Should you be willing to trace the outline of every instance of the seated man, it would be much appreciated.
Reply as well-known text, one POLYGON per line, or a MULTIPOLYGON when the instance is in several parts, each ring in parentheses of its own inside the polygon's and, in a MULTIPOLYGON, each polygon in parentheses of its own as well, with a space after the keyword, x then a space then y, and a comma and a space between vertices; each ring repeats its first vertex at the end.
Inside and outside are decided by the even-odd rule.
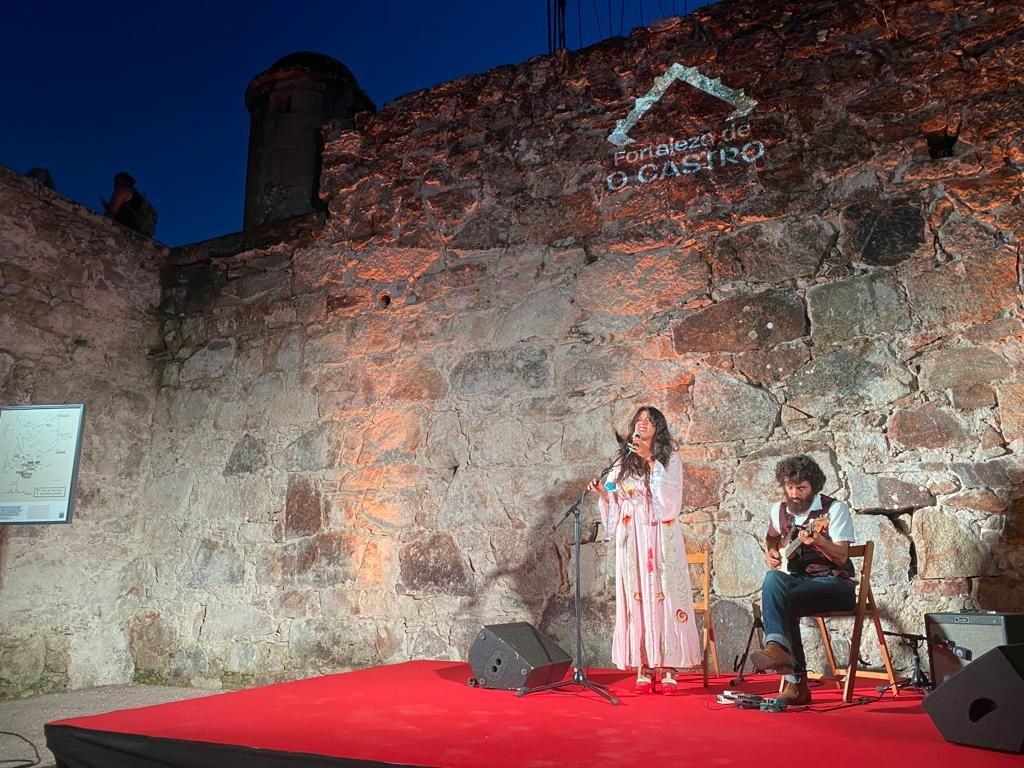
POLYGON ((751 661, 758 671, 772 670, 789 673, 779 698, 791 705, 809 704, 811 700, 799 623, 800 617, 826 612, 852 610, 855 606, 854 569, 848 557, 849 544, 854 540, 853 522, 848 505, 820 493, 825 481, 824 473, 814 460, 804 454, 781 460, 776 467, 776 478, 782 488, 785 500, 772 505, 768 530, 765 540, 767 571, 762 586, 762 616, 767 646, 751 654, 751 661), (778 570, 785 561, 786 571, 778 570))

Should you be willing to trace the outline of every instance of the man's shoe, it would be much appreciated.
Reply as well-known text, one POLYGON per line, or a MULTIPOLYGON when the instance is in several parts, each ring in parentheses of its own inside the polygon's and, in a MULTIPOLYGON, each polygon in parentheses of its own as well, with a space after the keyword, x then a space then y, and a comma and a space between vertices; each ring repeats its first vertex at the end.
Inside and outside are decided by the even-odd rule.
POLYGON ((776 697, 788 706, 799 706, 811 704, 811 692, 806 677, 795 683, 785 681, 782 692, 776 697))
POLYGON ((793 664, 790 654, 778 643, 770 641, 764 648, 751 653, 750 660, 757 671, 762 672, 766 671, 789 672, 793 670, 793 664))

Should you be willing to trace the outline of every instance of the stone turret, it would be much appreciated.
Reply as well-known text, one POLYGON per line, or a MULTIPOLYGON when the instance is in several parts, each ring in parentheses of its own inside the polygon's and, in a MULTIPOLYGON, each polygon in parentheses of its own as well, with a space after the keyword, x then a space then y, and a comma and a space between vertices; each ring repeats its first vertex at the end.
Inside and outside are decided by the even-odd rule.
POLYGON ((245 99, 251 118, 245 205, 243 226, 245 230, 313 211, 319 206, 318 195, 322 151, 321 126, 330 119, 354 125, 354 114, 363 111, 376 112, 375 105, 362 90, 351 71, 340 62, 325 55, 308 52, 297 52, 281 58, 271 68, 255 77, 248 86, 245 99))

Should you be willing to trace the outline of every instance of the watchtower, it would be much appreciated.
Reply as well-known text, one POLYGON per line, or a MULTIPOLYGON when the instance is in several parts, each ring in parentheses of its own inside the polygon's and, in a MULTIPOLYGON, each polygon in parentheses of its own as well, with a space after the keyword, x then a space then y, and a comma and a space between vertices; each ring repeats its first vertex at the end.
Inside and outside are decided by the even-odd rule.
POLYGON ((353 127, 355 113, 363 111, 376 112, 375 105, 363 91, 349 69, 335 58, 311 52, 297 52, 279 59, 270 68, 253 79, 246 90, 245 99, 251 117, 243 229, 249 229, 313 211, 319 206, 318 193, 323 145, 320 128, 326 121, 336 120, 353 127))

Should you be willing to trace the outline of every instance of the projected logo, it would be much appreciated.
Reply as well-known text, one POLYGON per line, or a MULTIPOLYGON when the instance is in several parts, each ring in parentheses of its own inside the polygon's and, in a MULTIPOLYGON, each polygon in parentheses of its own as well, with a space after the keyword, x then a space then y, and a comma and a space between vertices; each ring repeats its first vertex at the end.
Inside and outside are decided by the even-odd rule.
POLYGON ((710 79, 695 68, 674 63, 667 71, 657 78, 649 92, 635 100, 634 107, 625 119, 618 121, 615 128, 606 139, 619 149, 612 154, 615 170, 606 177, 607 189, 617 191, 633 183, 644 184, 728 167, 754 163, 765 154, 764 143, 752 138, 749 124, 735 122, 748 116, 758 104, 741 91, 724 86, 720 78, 710 79), (680 81, 733 106, 734 110, 728 117, 729 124, 723 129, 678 139, 673 137, 638 148, 625 149, 637 141, 628 134, 676 81, 680 81))

